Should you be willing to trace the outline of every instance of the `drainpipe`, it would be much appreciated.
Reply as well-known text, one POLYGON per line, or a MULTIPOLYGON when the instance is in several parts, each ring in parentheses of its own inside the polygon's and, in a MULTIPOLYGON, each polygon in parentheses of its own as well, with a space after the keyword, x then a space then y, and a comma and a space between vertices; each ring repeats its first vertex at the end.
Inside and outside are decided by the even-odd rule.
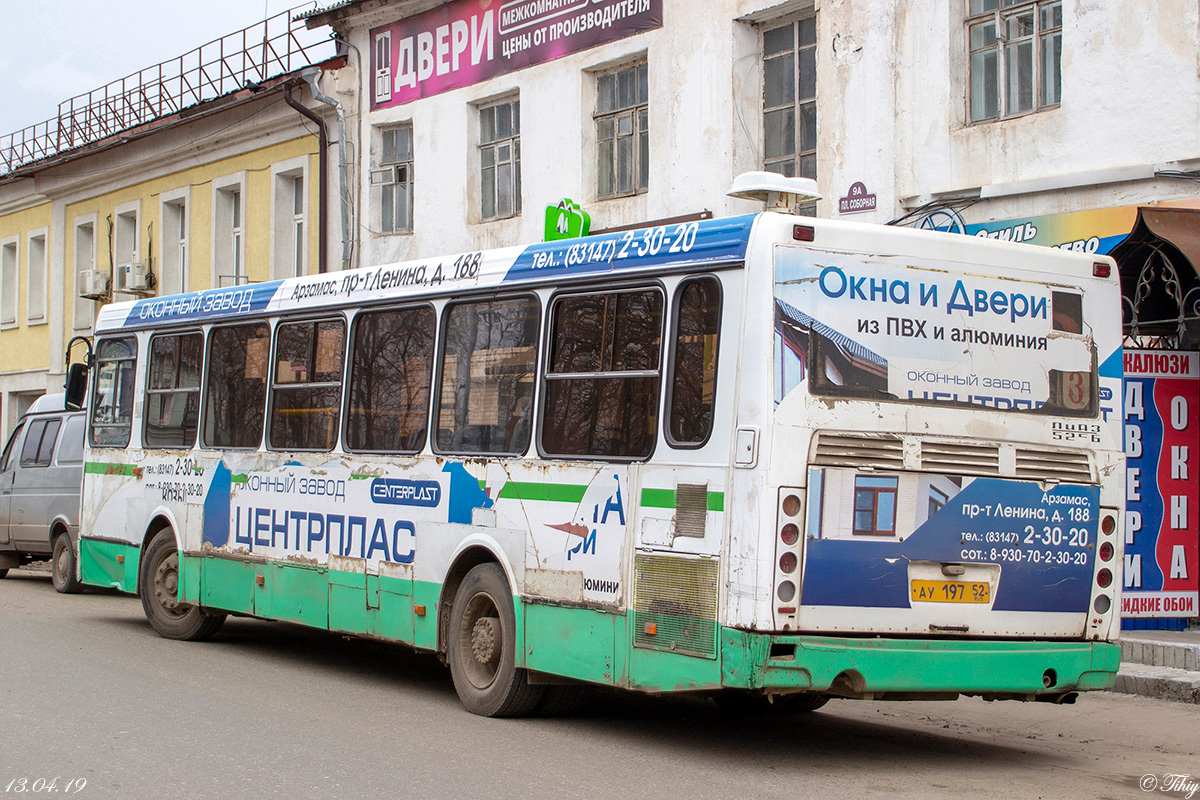
POLYGON ((319 140, 318 167, 318 273, 327 273, 327 188, 326 169, 328 142, 327 131, 324 121, 315 113, 293 98, 291 90, 293 85, 299 85, 299 82, 287 82, 283 87, 285 102, 317 125, 319 140))
POLYGON ((346 158, 347 153, 344 111, 339 101, 320 92, 317 82, 322 72, 319 67, 310 67, 301 71, 300 76, 307 81, 315 99, 335 109, 338 121, 339 173, 339 191, 341 222, 342 256, 342 270, 350 268, 350 241, 349 218, 350 214, 347 181, 348 168, 346 158))

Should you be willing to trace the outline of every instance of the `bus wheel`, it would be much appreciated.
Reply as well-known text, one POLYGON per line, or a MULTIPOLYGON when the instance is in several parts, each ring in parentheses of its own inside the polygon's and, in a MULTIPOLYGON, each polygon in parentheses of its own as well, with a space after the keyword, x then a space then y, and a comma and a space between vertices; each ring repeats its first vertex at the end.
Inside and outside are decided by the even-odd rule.
POLYGON ((204 640, 215 634, 225 620, 225 615, 209 615, 198 607, 177 602, 179 579, 179 558, 173 533, 168 527, 155 534, 142 559, 139 581, 141 600, 147 619, 158 634, 166 638, 182 640, 204 640))
POLYGON ((56 591, 60 593, 73 594, 80 593, 84 585, 76 578, 76 562, 74 550, 68 533, 62 532, 56 538, 54 542, 52 560, 52 582, 56 591))
POLYGON ((467 573, 453 600, 447 650, 455 689, 464 706, 473 713, 490 717, 522 716, 533 710, 542 696, 543 687, 529 685, 525 670, 515 668, 515 616, 510 589, 502 569, 495 563, 477 565, 467 573))

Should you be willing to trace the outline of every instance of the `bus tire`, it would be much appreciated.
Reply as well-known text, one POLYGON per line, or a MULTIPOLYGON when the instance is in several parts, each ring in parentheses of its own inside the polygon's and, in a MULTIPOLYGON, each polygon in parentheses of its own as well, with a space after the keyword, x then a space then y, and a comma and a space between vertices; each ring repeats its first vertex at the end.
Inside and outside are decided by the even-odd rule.
POLYGON ((515 667, 515 616, 510 589, 501 566, 486 562, 471 569, 460 584, 452 605, 447 650, 454 686, 463 705, 472 713, 489 717, 514 717, 531 713, 542 697, 543 687, 530 685, 525 670, 515 667))
POLYGON ((54 541, 51 565, 52 582, 56 592, 68 594, 76 594, 82 591, 83 585, 76 576, 76 558, 69 534, 65 531, 58 534, 54 541))
POLYGON ((141 600, 147 619, 159 635, 171 639, 196 641, 211 638, 224 623, 225 615, 207 614, 199 607, 177 602, 179 578, 179 555, 172 529, 165 528, 155 534, 142 559, 139 580, 141 600))

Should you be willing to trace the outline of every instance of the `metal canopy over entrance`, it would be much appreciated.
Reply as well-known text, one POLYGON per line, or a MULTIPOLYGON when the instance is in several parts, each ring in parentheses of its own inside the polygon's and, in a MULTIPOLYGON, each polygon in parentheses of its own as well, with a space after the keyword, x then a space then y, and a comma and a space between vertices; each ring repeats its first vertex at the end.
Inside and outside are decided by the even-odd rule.
POLYGON ((1135 225, 1128 237, 1109 253, 1118 263, 1122 287, 1124 332, 1130 345, 1137 347, 1194 350, 1200 348, 1200 279, 1196 270, 1200 261, 1200 210, 1163 207, 1140 207, 1135 225))

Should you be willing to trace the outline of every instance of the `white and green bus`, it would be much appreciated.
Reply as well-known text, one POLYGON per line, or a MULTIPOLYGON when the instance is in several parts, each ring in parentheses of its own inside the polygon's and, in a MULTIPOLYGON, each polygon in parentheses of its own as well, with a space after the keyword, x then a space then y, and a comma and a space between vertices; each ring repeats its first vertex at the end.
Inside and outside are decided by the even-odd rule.
POLYGON ((492 717, 526 714, 588 683, 649 692, 701 691, 739 702, 812 710, 831 697, 889 699, 989 698, 1070 702, 1078 691, 1111 688, 1117 669, 1123 468, 1120 434, 1121 339, 1118 277, 1110 259, 961 236, 764 212, 107 305, 99 311, 90 363, 89 416, 78 571, 84 583, 139 593, 151 626, 169 639, 201 639, 215 634, 228 614, 283 621, 402 643, 443 656, 465 707, 492 717))

